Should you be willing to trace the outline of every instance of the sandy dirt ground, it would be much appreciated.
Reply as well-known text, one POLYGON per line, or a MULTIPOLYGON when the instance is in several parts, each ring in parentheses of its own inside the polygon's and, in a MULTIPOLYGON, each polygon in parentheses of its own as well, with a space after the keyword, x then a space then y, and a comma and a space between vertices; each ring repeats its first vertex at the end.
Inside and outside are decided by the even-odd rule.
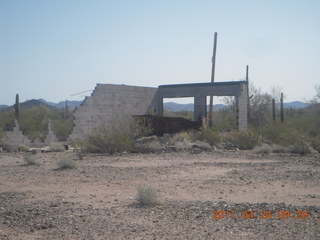
POLYGON ((82 160, 77 160, 77 156, 72 152, 54 153, 39 153, 35 156, 40 166, 25 166, 22 153, 0 153, 0 240, 63 239, 320 239, 320 155, 299 156, 282 154, 273 154, 264 156, 242 151, 234 152, 227 151, 195 154, 184 153, 101 155, 88 155, 82 160), (158 191, 161 201, 159 205, 152 207, 139 207, 136 203, 137 186, 147 184, 158 191), (77 169, 58 170, 57 161, 64 157, 76 159, 77 169))

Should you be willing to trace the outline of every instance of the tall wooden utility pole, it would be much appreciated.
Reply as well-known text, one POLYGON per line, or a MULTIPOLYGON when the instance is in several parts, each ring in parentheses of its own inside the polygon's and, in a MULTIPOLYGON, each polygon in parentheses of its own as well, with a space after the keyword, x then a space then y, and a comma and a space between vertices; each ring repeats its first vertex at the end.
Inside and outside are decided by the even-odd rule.
MULTIPOLYGON (((214 45, 213 49, 212 66, 211 79, 211 83, 213 83, 214 82, 215 70, 216 55, 217 39, 217 32, 215 32, 214 37, 214 45)), ((212 127, 213 111, 213 96, 210 96, 210 100, 209 115, 209 126, 212 127)))

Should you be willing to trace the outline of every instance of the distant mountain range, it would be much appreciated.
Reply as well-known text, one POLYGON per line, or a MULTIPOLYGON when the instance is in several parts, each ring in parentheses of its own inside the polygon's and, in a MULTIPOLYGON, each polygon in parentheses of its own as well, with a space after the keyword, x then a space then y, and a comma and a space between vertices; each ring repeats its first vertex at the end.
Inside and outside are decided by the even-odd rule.
MULTIPOLYGON (((170 111, 174 112, 183 111, 194 111, 194 104, 192 103, 184 104, 180 104, 172 102, 168 102, 164 103, 164 109, 170 111)), ((226 107, 224 104, 214 104, 213 107, 214 111, 218 111, 226 107)), ((208 104, 207 109, 209 109, 209 105, 208 104)))
MULTIPOLYGON (((66 105, 66 101, 61 101, 57 103, 49 102, 43 99, 31 99, 33 100, 28 100, 19 104, 23 107, 43 106, 51 107, 52 108, 56 108, 60 109, 65 108, 66 105)), ((68 108, 71 110, 75 109, 78 106, 83 102, 81 101, 71 101, 67 100, 68 108)), ((13 107, 13 106, 4 105, 0 105, 0 109, 3 109, 13 107)))
MULTIPOLYGON (((66 107, 66 101, 61 101, 57 103, 49 102, 43 99, 31 99, 33 100, 28 100, 20 104, 23 107, 41 106, 40 105, 61 109, 66 107)), ((171 102, 167 102, 165 103, 164 104, 164 109, 170 111, 174 112, 183 111, 193 111, 194 109, 194 103, 182 104, 171 102)), ((311 104, 301 102, 299 101, 294 101, 292 102, 284 103, 284 108, 287 108, 300 109, 308 107, 311 104)), ((71 101, 67 100, 68 108, 71 110, 75 109, 78 106, 83 102, 81 101, 71 101)), ((215 110, 213 111, 218 111, 223 108, 226 107, 224 104, 215 104, 213 108, 215 110)), ((0 109, 6 109, 4 108, 14 107, 12 106, 4 105, 0 105, 0 109)))

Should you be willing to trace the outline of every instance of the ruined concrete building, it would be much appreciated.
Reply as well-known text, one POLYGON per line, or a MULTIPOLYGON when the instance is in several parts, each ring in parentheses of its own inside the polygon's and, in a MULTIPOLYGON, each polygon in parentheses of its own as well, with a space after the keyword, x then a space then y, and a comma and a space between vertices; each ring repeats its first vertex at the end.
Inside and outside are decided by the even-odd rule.
POLYGON ((156 115, 163 116, 163 98, 173 98, 194 97, 194 119, 196 120, 207 116, 207 107, 206 96, 235 96, 237 108, 237 122, 239 130, 245 130, 247 126, 248 100, 248 81, 233 81, 231 82, 200 83, 188 84, 162 85, 156 88, 109 84, 98 84, 90 96, 85 98, 82 104, 78 107, 74 113, 74 127, 69 137, 69 140, 85 137, 93 133, 97 129, 102 126, 111 127, 126 125, 130 120, 133 115, 155 114, 156 115))

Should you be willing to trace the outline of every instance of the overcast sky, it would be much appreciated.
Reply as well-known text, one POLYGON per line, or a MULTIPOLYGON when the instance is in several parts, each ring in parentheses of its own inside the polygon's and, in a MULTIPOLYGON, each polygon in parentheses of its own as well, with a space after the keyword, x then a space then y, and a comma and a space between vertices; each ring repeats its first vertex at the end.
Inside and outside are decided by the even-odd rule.
POLYGON ((0 0, 0 81, 1 85, 0 104, 14 104, 15 94, 19 93, 21 102, 30 99, 42 98, 54 102, 65 100, 83 100, 83 94, 71 95, 80 92, 94 89, 97 83, 108 83, 156 87, 163 84, 204 82, 210 82, 212 52, 214 32, 218 32, 216 72, 215 81, 237 81, 245 78, 246 65, 250 66, 249 78, 256 86, 267 92, 274 86, 282 89, 286 96, 286 101, 311 99, 315 94, 314 86, 320 83, 320 1, 316 0, 225 0, 217 1, 160 0, 133 1, 109 0, 0 0))

